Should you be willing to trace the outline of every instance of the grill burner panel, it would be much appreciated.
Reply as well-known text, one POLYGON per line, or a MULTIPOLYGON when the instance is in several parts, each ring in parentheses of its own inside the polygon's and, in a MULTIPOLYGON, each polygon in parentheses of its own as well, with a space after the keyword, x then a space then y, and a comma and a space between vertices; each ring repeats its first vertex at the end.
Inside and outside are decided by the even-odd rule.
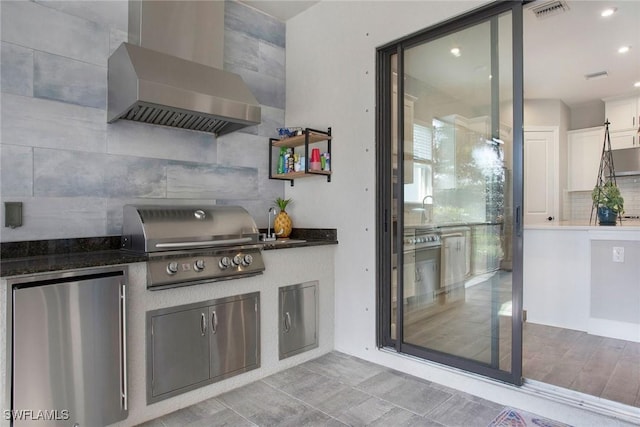
POLYGON ((191 285, 208 281, 219 281, 252 276, 262 273, 265 269, 260 250, 256 248, 225 250, 220 253, 215 253, 192 255, 168 255, 151 258, 148 263, 148 281, 154 289, 160 289, 191 285))

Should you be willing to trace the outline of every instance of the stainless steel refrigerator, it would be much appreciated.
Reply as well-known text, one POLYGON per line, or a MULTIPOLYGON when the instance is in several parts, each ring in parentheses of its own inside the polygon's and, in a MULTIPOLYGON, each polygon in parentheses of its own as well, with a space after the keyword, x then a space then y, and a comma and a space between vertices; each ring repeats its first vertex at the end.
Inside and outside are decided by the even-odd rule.
POLYGON ((126 418, 127 412, 125 321, 125 270, 105 268, 56 275, 36 276, 11 282, 13 297, 12 376, 12 417, 14 426, 105 426, 126 418))

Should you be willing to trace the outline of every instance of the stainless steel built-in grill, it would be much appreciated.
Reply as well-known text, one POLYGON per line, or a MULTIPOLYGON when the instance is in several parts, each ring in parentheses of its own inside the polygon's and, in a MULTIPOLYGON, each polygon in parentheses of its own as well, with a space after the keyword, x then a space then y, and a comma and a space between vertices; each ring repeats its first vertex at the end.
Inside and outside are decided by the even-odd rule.
POLYGON ((236 206, 209 206, 205 207, 189 206, 172 207, 164 206, 143 206, 125 205, 123 212, 122 249, 139 253, 149 254, 147 284, 148 289, 159 289, 189 285, 210 281, 214 281, 245 277, 261 274, 265 268, 258 239, 259 233, 254 220, 244 208, 236 206))

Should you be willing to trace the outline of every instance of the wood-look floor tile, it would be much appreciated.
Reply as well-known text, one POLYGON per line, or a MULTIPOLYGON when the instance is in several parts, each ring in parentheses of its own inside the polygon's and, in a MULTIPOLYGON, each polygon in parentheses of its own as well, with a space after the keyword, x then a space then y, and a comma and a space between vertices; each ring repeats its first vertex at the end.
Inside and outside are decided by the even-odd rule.
POLYGON ((566 388, 569 388, 582 370, 582 364, 576 362, 566 361, 562 360, 560 363, 554 365, 552 369, 543 378, 543 383, 544 382, 566 388))
POLYGON ((631 405, 635 404, 640 388, 640 363, 620 360, 617 364, 604 389, 600 396, 603 398, 631 405))
POLYGON ((596 396, 600 396, 606 385, 609 379, 609 375, 599 375, 589 372, 581 371, 570 386, 569 389, 596 396))

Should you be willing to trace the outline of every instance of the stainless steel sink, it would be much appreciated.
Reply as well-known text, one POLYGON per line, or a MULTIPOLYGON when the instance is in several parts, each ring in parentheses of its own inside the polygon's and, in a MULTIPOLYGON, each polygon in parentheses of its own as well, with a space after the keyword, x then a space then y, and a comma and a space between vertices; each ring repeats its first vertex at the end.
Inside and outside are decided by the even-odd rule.
POLYGON ((268 244, 272 244, 277 245, 286 244, 305 243, 306 241, 307 240, 299 239, 278 239, 274 241, 267 241, 262 243, 268 244))
POLYGON ((265 241, 261 241, 261 244, 262 242, 264 248, 274 248, 284 246, 282 247, 287 247, 287 245, 291 245, 301 243, 305 243, 306 241, 307 240, 299 239, 276 239, 278 240, 265 241))

